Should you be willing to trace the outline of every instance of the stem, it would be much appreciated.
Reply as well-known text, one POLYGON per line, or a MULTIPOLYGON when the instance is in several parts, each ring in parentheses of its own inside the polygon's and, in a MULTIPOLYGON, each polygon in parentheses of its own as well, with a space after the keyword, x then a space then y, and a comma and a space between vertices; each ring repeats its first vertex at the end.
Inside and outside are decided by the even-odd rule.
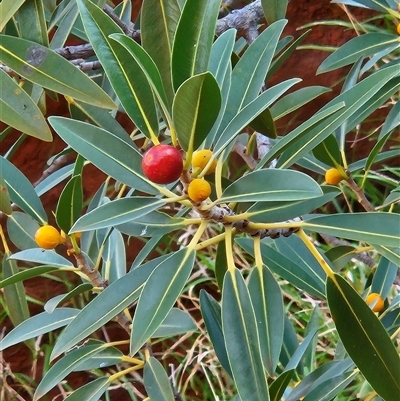
MULTIPOLYGON (((305 225, 303 221, 291 221, 293 222, 285 223, 282 222, 278 223, 257 223, 249 222, 248 227, 249 229, 260 230, 264 229, 269 230, 284 228, 300 228, 305 225)), ((233 217, 237 217, 235 216, 226 216, 225 221, 231 221, 233 217)))
POLYGON ((263 262, 261 252, 261 240, 260 236, 254 236, 253 238, 254 244, 253 242, 255 259, 255 264, 258 269, 262 269, 263 265, 263 262))
POLYGON ((195 250, 198 243, 205 230, 207 227, 208 221, 206 220, 202 220, 202 221, 195 235, 194 235, 187 248, 189 253, 194 250, 195 250))
POLYGON ((123 376, 131 372, 139 370, 143 368, 145 364, 143 361, 141 364, 128 368, 122 371, 112 375, 108 378, 108 382, 111 382, 116 380, 123 376))
POLYGON ((226 227, 225 228, 225 238, 226 248, 227 264, 228 270, 231 274, 232 273, 234 272, 236 267, 235 266, 233 255, 232 238, 232 227, 228 226, 226 227))
POLYGON ((0 224, 0 237, 3 244, 4 250, 7 255, 10 255, 11 253, 9 248, 7 242, 2 226, 0 224))
POLYGON ((349 177, 346 181, 350 189, 356 194, 357 198, 357 200, 366 211, 369 212, 375 211, 375 209, 366 197, 364 192, 363 189, 358 186, 351 176, 347 173, 349 177))
POLYGON ((220 242, 223 240, 224 240, 226 234, 224 233, 223 233, 216 236, 197 244, 196 248, 194 249, 197 251, 205 248, 209 246, 220 242))
POLYGON ((300 229, 297 233, 297 234, 304 243, 323 269, 327 276, 334 280, 334 272, 318 251, 317 249, 306 234, 305 233, 303 229, 300 229))

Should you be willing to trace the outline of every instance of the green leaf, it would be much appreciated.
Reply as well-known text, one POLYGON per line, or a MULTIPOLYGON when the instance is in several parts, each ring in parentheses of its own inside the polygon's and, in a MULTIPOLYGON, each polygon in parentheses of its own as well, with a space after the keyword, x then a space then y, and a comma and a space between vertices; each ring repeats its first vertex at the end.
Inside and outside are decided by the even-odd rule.
POLYGON ((172 308, 164 320, 152 336, 154 338, 167 337, 171 337, 177 335, 186 333, 197 330, 197 327, 191 316, 188 313, 177 308, 172 308))
POLYGON ((195 74, 200 74, 206 71, 208 66, 211 49, 215 34, 216 23, 221 3, 220 0, 186 0, 184 7, 177 26, 172 49, 172 58, 171 62, 173 86, 176 91, 182 83, 195 74))
POLYGON ((400 360, 393 342, 378 318, 365 302, 349 284, 339 274, 335 274, 328 278, 326 290, 329 307, 339 335, 348 354, 377 393, 387 401, 395 401, 400 391, 400 384, 398 379, 400 375, 400 360))
POLYGON ((13 211, 12 212, 11 201, 9 195, 8 189, 5 181, 1 173, 0 176, 0 212, 1 212, 9 216, 11 216, 13 211))
POLYGON ((174 0, 144 0, 142 6, 140 18, 141 22, 141 37, 143 47, 154 61, 158 68, 160 73, 170 107, 171 107, 174 94, 172 83, 171 63, 172 55, 172 47, 179 18, 181 14, 178 1, 174 0))
POLYGON ((347 65, 356 62, 361 57, 371 56, 393 45, 393 50, 399 46, 397 36, 392 34, 374 32, 372 33, 367 33, 356 37, 348 41, 333 53, 328 56, 319 67, 316 74, 324 73, 347 65))
POLYGON ((331 91, 331 89, 326 87, 318 86, 311 86, 302 88, 287 95, 283 97, 271 106, 270 111, 275 121, 292 112, 319 96, 323 94, 331 91))
MULTIPOLYGON (((95 369, 103 368, 108 366, 112 366, 117 364, 123 362, 124 357, 123 356, 124 354, 118 349, 110 346, 105 348, 88 359, 78 365, 73 371, 87 371, 95 369)), ((84 344, 86 345, 103 344, 98 340, 90 339, 84 344)))
POLYGON ((108 377, 100 377, 90 382, 79 388, 65 398, 64 401, 83 401, 81 400, 90 401, 98 401, 99 399, 111 384, 108 380, 108 377))
POLYGON ((314 329, 309 333, 307 335, 304 339, 302 343, 298 346, 296 350, 291 357, 289 361, 285 367, 285 371, 289 371, 297 368, 309 347, 318 331, 318 329, 314 329))
POLYGON ((110 109, 115 109, 116 105, 110 98, 97 84, 78 68, 67 60, 53 51, 36 43, 19 38, 3 35, 0 47, 0 60, 20 75, 32 82, 54 91, 71 97, 77 100, 100 107, 110 109))
POLYGON ((347 357, 346 359, 339 361, 333 361, 327 362, 321 365, 309 374, 291 391, 287 397, 287 401, 297 401, 303 398, 316 387, 323 383, 332 378, 342 375, 346 371, 350 369, 353 371, 354 365, 350 358, 347 357))
POLYGON ((83 205, 83 200, 82 175, 74 175, 68 182, 65 186, 62 192, 58 201, 56 212, 56 220, 59 227, 66 233, 68 233, 75 222, 79 217, 81 213, 83 205))
POLYGON ((146 179, 142 174, 140 170, 141 161, 142 157, 132 144, 113 133, 86 123, 65 118, 52 116, 48 119, 50 124, 64 141, 86 159, 92 162, 98 168, 114 178, 132 187, 148 193, 158 193, 155 189, 155 185, 146 179))
POLYGON ((329 135, 326 139, 317 145, 312 151, 314 156, 319 160, 329 166, 336 167, 337 165, 341 165, 341 155, 338 143, 334 135, 329 135))
POLYGON ((265 109, 262 113, 257 116, 250 124, 250 127, 257 132, 262 134, 270 138, 275 139, 277 136, 276 128, 274 122, 272 115, 269 109, 265 109))
POLYGON ((251 401, 269 401, 269 395, 267 379, 262 360, 262 353, 260 347, 256 318, 248 290, 244 280, 237 268, 233 272, 229 271, 225 275, 222 298, 222 321, 227 353, 237 390, 242 400, 251 401))
POLYGON ((80 348, 72 350, 54 364, 46 373, 37 387, 33 397, 33 401, 36 401, 42 397, 62 380, 80 364, 102 350, 103 345, 95 344, 97 345, 84 346, 80 348))
POLYGON ((265 17, 267 21, 268 25, 270 25, 274 22, 285 17, 287 8, 288 0, 261 0, 261 3, 265 17))
POLYGON ((104 279, 111 283, 115 281, 126 274, 126 252, 124 240, 121 233, 116 230, 112 230, 106 241, 104 247, 104 251, 102 255, 103 263, 102 275, 104 279))
POLYGON ((9 259, 14 260, 18 260, 35 263, 42 264, 50 265, 54 267, 69 268, 74 267, 72 263, 65 258, 59 255, 53 250, 44 250, 40 248, 35 248, 33 249, 29 249, 18 252, 9 256, 9 259))
POLYGON ((257 202, 244 213, 244 217, 254 222, 259 222, 263 223, 285 221, 309 213, 323 205, 331 201, 342 192, 337 187, 327 186, 322 186, 321 188, 324 194, 314 198, 304 200, 290 201, 285 201, 257 202))
POLYGON ((53 350, 51 357, 53 359, 69 349, 98 329, 130 305, 138 298, 144 284, 153 270, 166 258, 161 257, 144 264, 130 272, 108 286, 79 312, 79 318, 73 324, 69 325, 58 338, 53 350))
POLYGON ((335 271, 338 271, 345 267, 356 255, 356 248, 352 246, 348 245, 340 245, 332 248, 326 251, 325 255, 333 265, 335 271))
POLYGON ((159 235, 164 235, 176 230, 183 229, 185 226, 183 218, 173 217, 158 211, 154 211, 138 218, 133 222, 128 222, 115 226, 116 229, 125 234, 132 236, 153 237, 159 235))
POLYGON ((93 285, 90 283, 82 283, 71 290, 70 292, 63 294, 58 295, 50 299, 45 303, 44 308, 46 312, 50 314, 53 313, 57 306, 63 302, 72 298, 85 292, 87 292, 93 288, 93 285))
POLYGON ((7 219, 7 229, 8 235, 11 241, 16 245, 18 249, 23 250, 31 248, 38 247, 34 240, 34 236, 36 232, 40 226, 31 216, 25 213, 21 212, 14 211, 7 219))
POLYGON ((184 247, 182 250, 174 253, 167 259, 160 263, 157 267, 151 274, 145 283, 138 302, 132 324, 133 329, 131 333, 130 352, 131 355, 135 355, 145 342, 151 337, 167 316, 182 291, 191 272, 193 267, 195 254, 184 247))
POLYGON ((293 377, 294 370, 287 370, 289 371, 285 371, 276 378, 269 387, 270 400, 273 401, 279 401, 283 398, 284 393, 293 377))
POLYGON ((165 203, 164 201, 154 197, 128 197, 114 200, 102 205, 79 218, 71 229, 71 232, 80 232, 109 227, 127 222, 135 219, 155 210, 165 203))
POLYGON ((48 39, 44 5, 42 0, 26 0, 23 5, 19 8, 17 16, 20 35, 23 38, 40 44, 44 46, 48 47, 49 43, 48 39))
POLYGON ((178 89, 174 99, 173 108, 173 120, 179 142, 182 148, 190 154, 200 146, 210 131, 218 115, 221 105, 221 93, 217 82, 210 71, 202 74, 193 76, 186 80, 178 89))
POLYGON ((399 244, 398 239, 400 223, 400 215, 395 213, 375 212, 364 212, 362 213, 343 213, 312 218, 304 222, 303 228, 316 232, 354 240, 359 241, 366 242, 372 245, 376 244, 391 247, 397 247, 399 244))
POLYGON ((155 138, 158 134, 158 118, 152 91, 147 79, 141 68, 126 49, 117 42, 110 39, 109 35, 122 32, 118 25, 97 6, 88 0, 78 0, 77 2, 82 20, 88 37, 98 58, 102 65, 111 85, 113 88, 126 112, 138 128, 149 138, 155 138))
MULTIPOLYGON (((216 143, 214 151, 215 156, 222 152, 225 147, 231 143, 242 130, 254 120, 254 118, 262 112, 293 85, 299 82, 299 79, 290 79, 268 89, 261 94, 244 107, 231 119, 225 123, 222 120, 220 128, 221 133, 217 133, 216 138, 216 143), (225 127, 223 131, 221 127, 225 127)), ((229 105, 229 98, 228 100, 227 108, 229 105)), ((224 115, 226 116, 226 111, 224 115)))
MULTIPOLYGON (((27 301, 23 284, 20 282, 16 282, 16 283, 9 285, 3 289, 4 298, 8 311, 8 316, 14 326, 17 326, 28 319, 30 315, 27 301)), ((18 272, 18 267, 15 261, 7 258, 8 254, 5 252, 2 262, 2 266, 3 280, 11 277, 18 272)), ((33 350, 35 347, 33 342, 28 342, 27 345, 33 350)), ((0 343, 2 344, 4 340, 0 343)))
POLYGON ((124 47, 134 59, 142 70, 146 77, 165 115, 169 116, 169 102, 166 96, 164 85, 165 84, 162 79, 159 71, 154 61, 142 47, 133 40, 124 34, 110 34, 110 38, 116 41, 124 47))
POLYGON ((232 73, 232 83, 229 95, 227 107, 221 126, 220 131, 224 130, 232 119, 246 106, 257 98, 264 81, 272 60, 280 36, 287 22, 285 19, 274 23, 267 27, 247 49, 235 66, 232 73))
MULTIPOLYGON (((289 318, 285 315, 284 335, 283 344, 280 357, 280 363, 282 366, 286 366, 291 358, 295 353, 299 346, 299 343, 296 332, 289 318)), ((295 372, 296 374, 295 378, 299 378, 299 374, 303 374, 304 369, 301 360, 295 372)), ((289 371, 289 369, 285 369, 285 371, 289 371)))
POLYGON ((207 331, 217 357, 220 363, 227 373, 233 378, 227 354, 224 336, 222 326, 221 308, 219 304, 212 296, 202 289, 200 292, 200 307, 201 311, 207 331))
POLYGON ((1 18, 0 21, 0 31, 3 31, 8 21, 15 15, 17 11, 23 4, 25 0, 3 0, 0 4, 0 14, 1 18))
POLYGON ((398 271, 398 266, 390 261, 384 257, 382 257, 379 262, 374 274, 371 285, 371 293, 379 293, 384 300, 390 293, 398 271))
MULTIPOLYGON (((308 269, 305 264, 298 265, 290 259, 273 248, 262 242, 261 245, 261 252, 264 263, 275 273, 295 286, 311 294, 319 299, 325 299, 324 282, 313 270, 308 269)), ((239 238, 235 240, 243 249, 251 255, 254 256, 253 245, 253 241, 248 238, 239 238)))
POLYGON ((2 288, 8 285, 34 277, 57 270, 57 268, 53 266, 49 266, 43 265, 44 266, 32 267, 28 268, 18 272, 14 274, 10 277, 6 279, 0 280, 0 288, 2 288))
POLYGON ((289 201, 303 199, 313 198, 323 195, 320 186, 310 177, 303 173, 291 170, 265 169, 251 172, 240 178, 226 188, 218 201, 219 203, 240 202, 269 201, 289 201))
POLYGON ((0 156, 0 170, 8 189, 11 201, 36 220, 41 223, 47 223, 47 216, 41 202, 29 180, 22 174, 22 172, 6 159, 0 156))
POLYGON ((227 263, 226 252, 226 242, 224 241, 220 241, 217 246, 217 250, 215 258, 215 275, 218 285, 219 289, 222 290, 224 277, 228 267, 227 263))
POLYGON ((150 357, 147 361, 144 370, 143 375, 144 385, 146 389, 148 395, 151 399, 159 401, 174 401, 175 399, 171 386, 169 379, 163 367, 160 362, 155 359, 154 357, 150 357))
POLYGON ((73 320, 76 315, 78 314, 79 310, 71 308, 57 308, 50 314, 46 312, 43 312, 27 319, 20 324, 7 334, 0 342, 0 350, 4 350, 14 345, 26 340, 31 339, 55 330, 66 325, 73 320))
POLYGON ((1 121, 24 133, 45 141, 52 141, 52 135, 43 115, 37 105, 32 99, 13 79, 9 77, 7 73, 0 69, 0 72, 2 87, 0 98, 1 106, 1 121))
POLYGON ((253 268, 248 279, 248 288, 256 319, 260 344, 264 366, 271 377, 275 374, 275 369, 278 363, 283 341, 284 319, 284 309, 281 291, 279 285, 267 267, 263 266, 262 268, 253 268))

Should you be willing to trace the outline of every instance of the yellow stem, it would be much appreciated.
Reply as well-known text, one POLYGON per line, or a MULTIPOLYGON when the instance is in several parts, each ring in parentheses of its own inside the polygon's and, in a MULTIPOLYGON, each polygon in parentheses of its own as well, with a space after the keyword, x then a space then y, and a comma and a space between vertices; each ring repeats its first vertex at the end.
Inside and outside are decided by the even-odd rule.
POLYGON ((125 345, 130 343, 130 340, 119 340, 121 341, 116 341, 107 343, 102 346, 104 347, 112 347, 121 345, 125 345))
POLYGON ((304 229, 300 229, 297 233, 299 237, 304 243, 316 259, 328 277, 329 277, 334 280, 335 280, 334 276, 334 272, 320 254, 317 249, 303 230, 304 229))
POLYGON ((131 364, 139 365, 143 363, 143 360, 136 358, 131 357, 126 355, 122 355, 121 360, 121 361, 126 362, 133 363, 131 364))
MULTIPOLYGON (((292 221, 292 222, 285 223, 287 222, 269 223, 257 223, 249 222, 248 227, 250 229, 260 230, 265 229, 267 230, 285 228, 300 228, 306 224, 302 221, 292 221)), ((229 222, 235 221, 236 220, 231 218, 233 217, 234 218, 238 216, 225 216, 227 217, 223 220, 229 222)))
POLYGON ((211 245, 215 244, 224 240, 226 234, 224 233, 223 233, 216 236, 197 244, 196 248, 196 251, 203 249, 211 245))
POLYGON ((223 160, 225 152, 222 152, 217 162, 217 164, 215 172, 215 184, 217 200, 221 197, 223 192, 222 187, 222 176, 223 160))
POLYGON ((137 365, 126 369, 122 371, 112 375, 108 377, 108 382, 112 382, 119 379, 119 378, 124 376, 131 372, 139 370, 143 368, 145 364, 143 361, 140 365, 137 365))
POLYGON ((126 184, 123 184, 120 189, 119 193, 117 194, 116 198, 119 199, 123 196, 123 194, 125 191, 127 187, 126 184))
POLYGON ((207 227, 208 221, 203 219, 196 233, 188 245, 187 250, 188 248, 188 255, 191 251, 195 250, 198 243, 202 235, 207 227))
POLYGON ((229 272, 232 273, 234 272, 236 267, 235 266, 233 253, 232 240, 233 237, 232 232, 232 227, 228 226, 226 227, 225 228, 225 241, 226 247, 227 267, 229 272))
POLYGON ((354 253, 361 253, 373 250, 374 248, 371 246, 364 246, 366 247, 361 247, 354 250, 354 253))
POLYGON ((263 265, 263 262, 261 252, 261 240, 260 236, 254 236, 253 239, 254 243, 253 241, 255 260, 255 264, 257 268, 262 269, 263 265))
POLYGON ((2 227, 0 223, 0 237, 2 241, 5 253, 8 255, 12 254, 11 253, 7 243, 7 241, 2 227))

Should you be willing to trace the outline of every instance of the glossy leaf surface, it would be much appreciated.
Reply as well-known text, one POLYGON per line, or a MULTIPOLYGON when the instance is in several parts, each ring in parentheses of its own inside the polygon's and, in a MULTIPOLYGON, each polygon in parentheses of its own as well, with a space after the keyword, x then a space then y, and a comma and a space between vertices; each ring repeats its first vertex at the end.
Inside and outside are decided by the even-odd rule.
POLYGON ((175 399, 168 377, 163 367, 159 361, 153 357, 150 357, 147 361, 144 370, 144 374, 143 378, 145 387, 148 395, 152 399, 162 401, 174 401, 175 399))

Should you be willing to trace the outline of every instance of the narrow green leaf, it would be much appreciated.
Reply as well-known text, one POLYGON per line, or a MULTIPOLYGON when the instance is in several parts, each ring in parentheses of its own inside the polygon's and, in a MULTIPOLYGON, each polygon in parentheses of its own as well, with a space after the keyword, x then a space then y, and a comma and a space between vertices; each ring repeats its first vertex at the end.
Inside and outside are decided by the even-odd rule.
POLYGON ((329 166, 336 167, 336 165, 341 165, 341 155, 338 143, 334 135, 329 135, 326 139, 317 145, 312 151, 314 156, 323 163, 329 166))
MULTIPOLYGON (((282 366, 286 366, 291 358, 295 353, 299 346, 299 343, 296 332, 289 318, 285 315, 284 335, 283 344, 279 361, 282 366)), ((302 375, 304 371, 302 362, 300 361, 295 371, 296 376, 294 377, 299 378, 299 375, 302 375)), ((289 368, 284 370, 289 371, 289 368)))
POLYGON ((29 180, 22 174, 22 172, 6 159, 0 156, 0 169, 8 189, 11 201, 15 203, 24 211, 30 215, 36 220, 41 223, 47 223, 47 216, 42 204, 29 180))
MULTIPOLYGON (((114 347, 108 346, 78 365, 73 371, 87 371, 95 369, 103 368, 108 366, 112 366, 123 362, 123 353, 118 349, 114 347)), ((100 340, 90 339, 84 344, 87 345, 102 344, 100 340)))
POLYGON ((177 26, 172 49, 172 58, 171 62, 173 86, 176 91, 182 83, 195 74, 200 74, 206 71, 208 66, 211 49, 215 34, 216 23, 220 7, 220 0, 186 0, 184 7, 177 26))
MULTIPOLYGON (((310 129, 304 136, 302 134, 295 142, 295 146, 285 151, 281 156, 277 165, 281 168, 287 168, 312 150, 317 144, 321 142, 345 122, 346 120, 351 119, 354 114, 361 110, 363 105, 370 101, 380 90, 380 89, 399 73, 397 66, 392 66, 380 70, 366 78, 351 88, 335 98, 321 109, 322 112, 333 106, 338 105, 344 102, 346 106, 320 123, 310 129)), ((267 155, 274 152, 274 146, 267 155)), ((350 129, 350 124, 346 127, 350 129)))
POLYGON ((375 212, 350 214, 348 213, 343 213, 312 218, 304 222, 303 228, 316 232, 354 240, 359 241, 366 242, 372 245, 376 244, 389 247, 398 247, 399 239, 400 215, 395 213, 375 212), (374 227, 373 231, 370 227, 374 227))
POLYGON ((140 18, 141 22, 141 36, 143 47, 154 61, 158 68, 163 82, 167 98, 169 103, 169 107, 172 107, 172 102, 174 94, 171 69, 172 50, 176 29, 181 12, 177 0, 144 0, 142 6, 140 18))
MULTIPOLYGON (((294 262, 283 254, 279 252, 274 248, 265 243, 261 243, 261 251, 264 263, 275 273, 299 288, 320 299, 325 299, 324 282, 314 271, 309 269, 303 263, 299 266, 294 262)), ((243 249, 254 257, 253 242, 250 238, 239 238, 235 240, 243 249)))
POLYGON ((389 294, 395 280, 398 270, 398 266, 384 257, 382 257, 379 262, 374 274, 371 285, 371 292, 380 294, 384 300, 389 294))
POLYGON ((269 395, 267 379, 263 364, 257 328, 256 318, 248 290, 244 280, 237 268, 233 272, 229 271, 225 275, 222 298, 222 317, 223 331, 225 338, 226 349, 237 390, 242 400, 251 401, 269 401, 269 395))
POLYGON ((57 306, 63 302, 85 292, 87 292, 93 288, 93 285, 90 283, 82 283, 74 288, 69 292, 65 294, 61 294, 54 297, 50 299, 45 303, 44 308, 45 311, 50 314, 53 313, 57 306))
POLYGON ((36 401, 42 397, 62 380, 80 364, 102 350, 103 345, 96 344, 96 345, 85 346, 71 351, 53 365, 46 373, 38 385, 33 396, 33 401, 36 401))
POLYGON ((110 35, 110 38, 121 44, 131 55, 142 70, 151 86, 164 114, 169 115, 169 102, 166 96, 164 85, 165 84, 162 79, 159 71, 154 61, 142 47, 133 40, 124 34, 117 33, 110 35))
POLYGON ((270 400, 273 401, 281 401, 282 397, 283 397, 284 393, 293 377, 294 369, 292 370, 285 371, 278 376, 272 383, 269 387, 270 400))
MULTIPOLYGON (((56 49, 64 47, 67 40, 73 30, 79 15, 79 11, 76 2, 69 1, 65 9, 65 13, 62 13, 62 17, 57 24, 58 26, 51 40, 50 45, 50 49, 56 49)), ((52 18, 56 14, 56 10, 52 15, 50 26, 55 25, 56 21, 52 18)), ((63 4, 64 2, 58 4, 57 8, 63 4)))
MULTIPOLYGON (((16 283, 9 285, 3 289, 4 299, 8 309, 8 315, 14 327, 17 326, 28 319, 30 315, 24 287, 21 282, 16 282, 16 283)), ((2 262, 3 279, 6 279, 18 273, 18 267, 15 261, 7 258, 8 254, 5 252, 2 262)), ((30 348, 34 349, 34 343, 28 343, 30 348)))
POLYGON ((138 128, 149 138, 158 136, 158 118, 153 93, 146 77, 139 65, 131 56, 127 50, 117 42, 110 39, 109 35, 122 32, 118 25, 97 6, 88 0, 78 0, 77 2, 85 30, 96 54, 103 67, 106 74, 113 88, 126 112, 138 128))
POLYGON ((190 154, 200 146, 210 131, 218 115, 221 105, 221 93, 217 82, 210 71, 202 74, 193 76, 186 80, 178 89, 174 99, 173 108, 173 120, 180 145, 184 150, 190 154))
POLYGON ((0 174, 0 212, 10 216, 12 215, 12 211, 11 202, 9 195, 7 186, 2 174, 0 174))
POLYGON ((400 384, 398 379, 400 375, 400 360, 393 342, 378 318, 365 302, 341 275, 336 274, 328 278, 326 290, 330 310, 339 335, 349 355, 376 392, 387 401, 396 401, 400 390, 400 384))
POLYGON ((143 191, 147 193, 159 193, 155 189, 155 185, 145 178, 140 170, 141 161, 142 157, 134 146, 126 140, 115 134, 86 123, 65 118, 52 116, 49 119, 50 124, 64 141, 67 143, 81 155, 107 174, 120 181, 132 187, 143 191))
POLYGON ((126 274, 126 252, 124 239, 119 231, 115 230, 112 230, 106 241, 103 254, 102 253, 103 265, 102 274, 105 280, 106 280, 110 283, 115 281, 126 274))
POLYGON ((233 378, 227 354, 224 336, 222 328, 221 307, 217 301, 203 289, 200 292, 200 307, 201 311, 208 334, 213 345, 214 350, 220 363, 227 373, 233 378))
POLYGON ((265 17, 267 21, 268 25, 270 25, 277 20, 285 18, 288 1, 289 0, 261 0, 261 4, 264 12, 265 17))
POLYGON ((264 223, 284 221, 297 217, 302 216, 315 210, 321 206, 331 201, 342 192, 337 187, 327 186, 322 186, 321 188, 325 194, 311 199, 292 201, 282 201, 258 202, 253 205, 245 212, 246 218, 254 222, 259 222, 264 223))
POLYGON ((248 288, 256 319, 260 344, 264 366, 271 377, 275 374, 275 369, 278 363, 283 341, 284 321, 284 309, 281 291, 279 285, 267 267, 263 266, 262 268, 253 268, 248 279, 248 288))
POLYGON ((238 113, 243 108, 256 99, 264 82, 279 40, 279 38, 287 22, 285 19, 274 23, 267 27, 247 49, 235 66, 232 73, 232 84, 229 96, 227 108, 221 126, 221 131, 226 128, 229 123, 238 113))
POLYGON ((160 263, 157 267, 151 274, 145 283, 138 302, 132 324, 133 329, 131 333, 130 352, 131 355, 135 355, 142 346, 154 333, 163 321, 171 309, 181 293, 192 270, 195 254, 184 247, 182 250, 174 253, 167 259, 160 263))
POLYGON ((7 229, 8 235, 11 241, 16 245, 18 249, 23 250, 31 248, 38 247, 34 239, 34 235, 40 226, 37 221, 27 214, 22 212, 15 211, 7 218, 7 229))
POLYGON ((102 205, 79 218, 71 229, 71 232, 79 232, 110 227, 130 221, 140 217, 158 208, 165 203, 164 201, 153 197, 141 197, 130 197, 114 200, 102 205))
POLYGON ((319 67, 316 74, 324 73, 347 65, 356 62, 361 57, 365 57, 373 55, 381 51, 399 41, 397 35, 378 32, 373 32, 358 36, 348 41, 333 53, 328 56, 319 67))
POLYGON ((175 399, 171 386, 169 379, 163 367, 159 361, 153 357, 150 357, 147 361, 144 370, 144 377, 143 375, 145 389, 146 387, 147 394, 151 399, 159 401, 174 401, 175 399))
POLYGON ((83 204, 83 200, 82 175, 74 175, 68 182, 65 186, 62 192, 58 201, 56 212, 56 220, 59 227, 66 233, 68 233, 73 225, 80 215, 82 210, 83 204))
POLYGON ((74 324, 68 326, 58 338, 52 352, 51 359, 55 358, 72 347, 102 326, 131 304, 138 298, 144 284, 153 270, 166 258, 162 257, 153 260, 138 267, 108 286, 95 298, 79 312, 79 317, 74 324))
POLYGON ((111 384, 108 380, 108 377, 100 377, 91 382, 90 382, 79 388, 65 398, 64 401, 83 401, 81 400, 90 401, 98 401, 99 399, 111 384))
POLYGON ((1 18, 0 23, 0 31, 4 31, 3 30, 9 20, 15 15, 17 11, 23 4, 25 0, 3 0, 0 4, 0 14, 1 18))
POLYGON ((1 121, 24 133, 45 141, 52 141, 52 135, 43 115, 38 107, 32 99, 7 73, 2 70, 0 70, 2 88, 0 97, 1 107, 1 121))
MULTIPOLYGON (((262 112, 293 85, 299 82, 299 79, 290 79, 274 86, 265 91, 240 110, 234 117, 225 123, 221 121, 220 132, 222 129, 222 132, 216 134, 216 143, 214 153, 216 156, 223 151, 224 148, 231 143, 242 130, 254 120, 254 118, 262 112)), ((230 104, 230 100, 228 99, 227 108, 230 104)), ((224 115, 226 116, 226 111, 224 115)))
POLYGON ((18 272, 18 273, 14 274, 10 277, 6 279, 0 280, 0 288, 3 288, 8 285, 34 277, 57 270, 57 268, 53 266, 49 266, 43 265, 44 266, 31 267, 18 272))
POLYGON ((285 367, 285 371, 289 371, 297 368, 301 360, 308 349, 314 338, 318 331, 318 329, 314 329, 305 337, 303 341, 298 347, 291 357, 289 361, 285 367))
POLYGON ((44 5, 42 0, 26 0, 23 5, 19 8, 17 16, 20 35, 23 38, 40 44, 48 48, 49 43, 47 31, 47 26, 46 22, 44 5))
POLYGON ((197 330, 197 327, 191 316, 188 313, 177 308, 172 308, 164 320, 152 336, 154 338, 167 337, 171 337, 177 335, 186 333, 197 330))
POLYGON ((271 106, 270 110, 274 120, 277 120, 301 107, 301 106, 310 102, 310 101, 323 94, 331 91, 331 89, 326 87, 318 86, 310 86, 308 87, 302 88, 287 95, 283 97, 271 106))
POLYGON ((257 132, 262 134, 270 138, 274 139, 277 137, 277 133, 273 118, 271 113, 269 109, 266 109, 260 114, 250 123, 250 127, 257 132))
POLYGON ((35 263, 50 265, 55 267, 68 268, 74 267, 70 261, 63 257, 59 255, 53 250, 44 250, 40 248, 36 248, 32 249, 29 249, 18 252, 11 255, 9 257, 10 260, 18 260, 35 263))
POLYGON ((78 309, 68 308, 57 308, 51 314, 44 312, 29 318, 24 321, 7 334, 0 342, 0 349, 2 351, 11 346, 26 340, 31 339, 65 326, 72 321, 79 311, 78 309))
POLYGON ((2 39, 0 47, 0 60, 26 79, 43 87, 68 96, 81 101, 87 103, 100 107, 110 109, 115 109, 116 105, 110 98, 95 82, 79 69, 67 60, 53 51, 36 43, 12 36, 2 35, 2 39))
POLYGON ((264 169, 252 172, 237 180, 225 189, 218 203, 241 202, 268 201, 287 201, 312 198, 323 195, 320 186, 310 177, 303 173, 291 170, 264 169))
POLYGON ((215 258, 215 275, 218 285, 219 289, 222 290, 224 277, 228 267, 227 265, 226 250, 226 242, 224 241, 220 241, 217 246, 217 250, 215 258))

